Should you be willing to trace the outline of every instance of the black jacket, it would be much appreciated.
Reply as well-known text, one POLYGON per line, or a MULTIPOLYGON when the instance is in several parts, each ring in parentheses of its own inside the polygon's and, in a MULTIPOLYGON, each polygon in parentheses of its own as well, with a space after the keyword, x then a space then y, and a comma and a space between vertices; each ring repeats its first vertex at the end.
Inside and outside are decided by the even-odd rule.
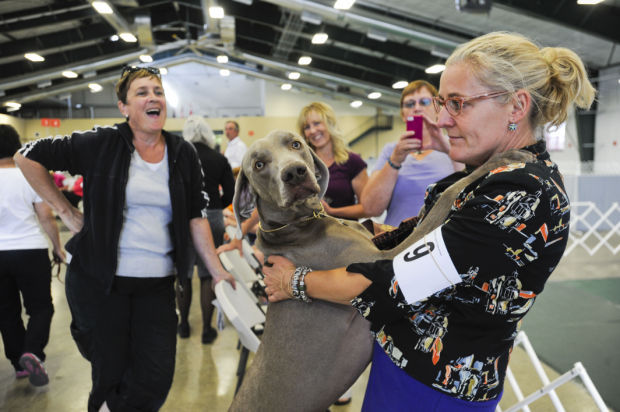
POLYGON ((232 201, 235 183, 231 167, 225 156, 204 144, 200 143, 193 143, 197 151, 202 166, 204 177, 205 189, 209 197, 209 209, 216 209, 221 210, 228 206, 232 201), (220 196, 220 184, 222 188, 222 193, 220 196))
MULTIPOLYGON (((20 150, 21 154, 40 163, 49 170, 66 171, 74 175, 79 174, 84 177, 84 226, 66 245, 66 249, 72 256, 71 265, 78 265, 81 270, 100 281, 106 291, 110 291, 117 267, 118 247, 123 220, 123 213, 130 160, 134 149, 132 132, 127 122, 109 127, 98 127, 90 131, 74 133, 70 136, 40 139, 29 143, 20 150)), ((204 191, 200 165, 196 151, 192 145, 179 137, 163 131, 168 151, 169 169, 169 186, 173 216, 170 230, 174 247, 173 258, 178 274, 186 274, 188 269, 189 237, 189 221, 193 218, 206 216, 208 197, 204 191)))

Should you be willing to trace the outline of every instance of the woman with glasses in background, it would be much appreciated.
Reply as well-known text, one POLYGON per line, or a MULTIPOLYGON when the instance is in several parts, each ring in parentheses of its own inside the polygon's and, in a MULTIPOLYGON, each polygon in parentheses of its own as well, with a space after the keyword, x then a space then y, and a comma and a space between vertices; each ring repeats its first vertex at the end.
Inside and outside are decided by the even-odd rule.
POLYGON ((353 264, 345 268, 313 272, 306 268, 297 268, 283 257, 271 256, 264 267, 266 288, 270 301, 308 297, 352 304, 371 322, 371 330, 376 340, 370 375, 362 411, 494 411, 501 398, 506 370, 519 323, 529 310, 563 255, 569 232, 570 206, 558 168, 551 160, 544 141, 534 131, 548 123, 557 125, 565 121, 573 103, 582 108, 589 108, 596 95, 581 59, 569 49, 554 47, 540 48, 522 35, 500 32, 484 35, 458 47, 447 61, 440 83, 439 96, 432 98, 439 114, 437 123, 427 117, 423 120, 432 137, 428 147, 448 153, 452 160, 466 164, 466 169, 448 176, 429 188, 420 218, 422 223, 440 205, 450 205, 442 224, 391 260, 353 264), (498 166, 453 192, 445 190, 492 159, 504 159, 498 166), (518 149, 523 159, 509 162, 506 152, 518 149), (445 280, 444 285, 421 289, 437 279, 445 280))
MULTIPOLYGON (((385 145, 375 164, 374 169, 360 199, 364 209, 372 216, 378 216, 387 210, 383 224, 397 227, 401 221, 416 215, 423 204, 426 186, 452 173, 463 166, 451 161, 447 154, 431 149, 431 137, 427 127, 423 127, 422 140, 411 138, 414 132, 406 131, 397 142, 391 142, 385 145)), ((424 116, 434 122, 438 119, 432 103, 432 98, 437 95, 437 89, 425 80, 415 80, 402 90, 400 102, 400 114, 404 123, 410 116, 424 116)))
POLYGON ((172 383, 175 363, 177 316, 175 310, 174 274, 182 286, 188 282, 190 235, 198 254, 215 280, 227 280, 234 284, 232 276, 225 271, 216 255, 207 214, 208 197, 203 190, 203 179, 197 153, 190 143, 163 130, 167 112, 164 92, 158 68, 125 67, 116 86, 118 107, 127 122, 53 139, 47 138, 28 143, 15 156, 15 161, 35 191, 50 204, 74 235, 65 248, 72 256, 66 277, 66 294, 72 316, 71 332, 82 355, 92 364, 92 388, 88 402, 88 411, 113 410, 156 411, 163 405, 172 383), (71 205, 54 184, 47 169, 64 171, 84 177, 83 194, 84 214, 71 205))

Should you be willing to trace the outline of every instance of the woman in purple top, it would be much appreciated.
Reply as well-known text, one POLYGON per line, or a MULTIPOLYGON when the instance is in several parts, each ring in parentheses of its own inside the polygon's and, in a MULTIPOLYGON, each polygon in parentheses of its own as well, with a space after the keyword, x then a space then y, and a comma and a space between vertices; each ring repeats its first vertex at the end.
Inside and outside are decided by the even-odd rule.
POLYGON ((346 146, 338 129, 334 112, 330 106, 321 102, 313 102, 302 109, 298 118, 298 125, 299 131, 319 157, 328 167, 330 174, 329 184, 323 202, 324 209, 329 215, 351 219, 357 219, 369 216, 359 201, 361 194, 368 181, 368 176, 366 170, 367 166, 360 156, 347 150, 346 146))
MULTIPOLYGON (((428 130, 424 127, 421 147, 419 139, 411 139, 414 132, 409 131, 404 133, 397 142, 388 143, 383 149, 361 197, 361 202, 365 210, 372 216, 379 216, 387 209, 384 223, 391 226, 398 226, 400 222, 417 214, 423 204, 426 188, 430 184, 454 172, 455 165, 446 154, 436 151, 423 149, 430 145, 430 136, 428 130)), ((409 116, 427 115, 431 120, 436 120, 437 114, 432 104, 432 97, 437 95, 437 90, 433 85, 423 80, 418 80, 410 83, 401 93, 401 116, 404 122, 409 116)))

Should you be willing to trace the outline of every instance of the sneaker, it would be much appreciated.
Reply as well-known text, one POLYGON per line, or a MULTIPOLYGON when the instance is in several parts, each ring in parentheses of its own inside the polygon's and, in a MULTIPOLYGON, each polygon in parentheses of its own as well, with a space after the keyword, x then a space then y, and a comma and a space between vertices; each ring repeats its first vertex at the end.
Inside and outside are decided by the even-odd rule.
POLYGON ((179 323, 178 328, 177 327, 179 337, 184 339, 189 337, 190 335, 190 327, 188 323, 186 322, 183 322, 179 323))
POLYGON ((46 371, 42 361, 35 355, 27 352, 22 355, 19 360, 19 364, 24 370, 28 372, 29 382, 34 386, 43 386, 49 383, 49 378, 46 371))
POLYGON ((16 379, 21 379, 25 378, 29 376, 29 372, 26 370, 16 370, 15 377, 16 375, 16 379))
POLYGON ((202 333, 202 343, 205 344, 209 344, 213 342, 217 337, 218 335, 217 330, 211 327, 209 329, 202 333))

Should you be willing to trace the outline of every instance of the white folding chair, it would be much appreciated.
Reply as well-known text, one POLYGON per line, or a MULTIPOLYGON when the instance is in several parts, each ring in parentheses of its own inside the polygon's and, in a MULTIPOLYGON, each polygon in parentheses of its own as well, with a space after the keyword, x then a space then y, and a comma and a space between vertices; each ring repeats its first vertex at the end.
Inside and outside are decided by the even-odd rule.
POLYGON ((215 293, 219 306, 237 332, 242 346, 237 372, 238 379, 235 394, 242 383, 249 354, 250 351, 256 352, 260 344, 260 340, 256 334, 256 330, 261 330, 265 321, 265 314, 260 310, 252 296, 248 294, 247 290, 238 286, 235 290, 228 282, 222 281, 216 284, 215 289, 215 293))
POLYGON ((231 250, 220 253, 219 256, 220 260, 225 269, 232 273, 237 281, 243 282, 250 285, 260 278, 257 274, 250 266, 245 259, 242 258, 238 250, 231 250))

